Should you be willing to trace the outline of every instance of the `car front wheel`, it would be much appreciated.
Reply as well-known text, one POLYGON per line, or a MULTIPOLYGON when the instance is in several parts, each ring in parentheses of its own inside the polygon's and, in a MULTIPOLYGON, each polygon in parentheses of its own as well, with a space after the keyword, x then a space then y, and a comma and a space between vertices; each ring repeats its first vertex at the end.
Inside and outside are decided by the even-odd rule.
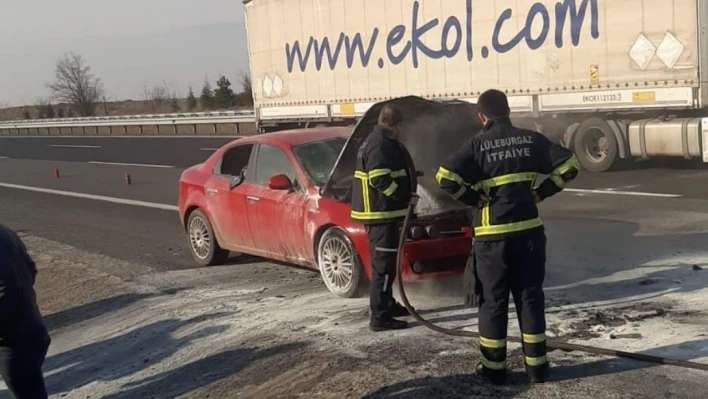
POLYGON ((322 278, 330 292, 342 298, 352 298, 358 296, 363 289, 366 281, 366 277, 363 271, 359 257, 350 239, 340 228, 332 227, 325 232, 319 242, 318 247, 318 265, 322 278))
POLYGON ((187 231, 190 247, 190 251, 193 257, 200 266, 211 266, 224 264, 228 259, 230 252, 220 247, 217 241, 211 224, 205 214, 200 210, 195 210, 190 214, 187 224, 187 231))

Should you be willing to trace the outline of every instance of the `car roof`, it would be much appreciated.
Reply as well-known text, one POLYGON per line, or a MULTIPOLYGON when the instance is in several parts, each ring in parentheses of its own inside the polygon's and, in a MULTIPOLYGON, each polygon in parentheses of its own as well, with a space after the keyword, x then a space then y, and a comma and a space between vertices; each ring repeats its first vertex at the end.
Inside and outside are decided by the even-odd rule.
POLYGON ((251 136, 238 141, 242 143, 249 142, 279 142, 290 146, 294 146, 310 142, 345 136, 350 136, 354 129, 354 126, 346 127, 340 126, 338 127, 325 127, 309 128, 285 130, 276 132, 267 133, 251 136))

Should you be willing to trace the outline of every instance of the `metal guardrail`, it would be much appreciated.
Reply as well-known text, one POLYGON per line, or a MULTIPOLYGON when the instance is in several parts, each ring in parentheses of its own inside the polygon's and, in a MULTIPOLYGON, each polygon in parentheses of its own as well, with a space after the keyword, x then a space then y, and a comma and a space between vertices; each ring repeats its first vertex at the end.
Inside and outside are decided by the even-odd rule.
POLYGON ((221 111, 219 112, 184 113, 116 116, 49 119, 5 121, 0 121, 0 130, 60 128, 103 127, 153 126, 170 125, 189 125, 255 123, 255 116, 253 111, 221 111))

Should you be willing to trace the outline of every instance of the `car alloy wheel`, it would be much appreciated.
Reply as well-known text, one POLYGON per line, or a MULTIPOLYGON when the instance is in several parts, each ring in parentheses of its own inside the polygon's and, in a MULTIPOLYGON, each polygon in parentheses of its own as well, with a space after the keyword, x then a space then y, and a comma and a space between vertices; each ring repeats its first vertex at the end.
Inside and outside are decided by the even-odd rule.
POLYGON ((189 227, 189 235, 193 253, 198 258, 202 260, 206 259, 210 255, 212 238, 206 223, 201 217, 196 217, 191 220, 189 227))
POLYGON ((319 242, 318 249, 318 265, 324 282, 328 289, 334 294, 340 297, 347 298, 355 297, 359 293, 360 283, 366 279, 362 277, 362 270, 358 255, 347 235, 340 229, 336 227, 332 227, 325 232, 319 242))
POLYGON ((212 226, 205 214, 200 210, 195 210, 190 214, 187 224, 187 232, 191 253, 199 265, 206 266, 219 265, 225 263, 229 256, 230 252, 220 247, 213 232, 212 226))

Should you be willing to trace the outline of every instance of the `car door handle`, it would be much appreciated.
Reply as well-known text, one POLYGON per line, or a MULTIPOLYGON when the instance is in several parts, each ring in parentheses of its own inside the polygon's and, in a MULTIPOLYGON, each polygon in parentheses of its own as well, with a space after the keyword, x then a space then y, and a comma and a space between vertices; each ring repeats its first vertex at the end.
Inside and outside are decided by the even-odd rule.
POLYGON ((254 203, 259 201, 260 199, 260 198, 252 196, 247 196, 246 199, 250 202, 254 203))
POLYGON ((206 192, 211 195, 215 195, 219 193, 219 190, 214 188, 208 188, 207 187, 206 192))

